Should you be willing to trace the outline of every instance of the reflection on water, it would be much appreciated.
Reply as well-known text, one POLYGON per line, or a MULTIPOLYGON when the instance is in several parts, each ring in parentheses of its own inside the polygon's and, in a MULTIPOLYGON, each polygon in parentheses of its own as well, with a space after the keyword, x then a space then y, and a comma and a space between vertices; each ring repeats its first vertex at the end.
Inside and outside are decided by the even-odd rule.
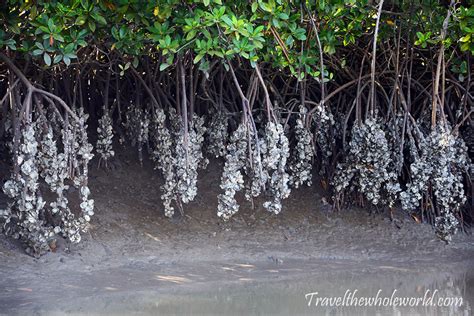
MULTIPOLYGON (((195 314, 238 315, 425 315, 471 315, 474 302, 474 274, 469 269, 433 273, 429 268, 420 273, 420 269, 399 268, 388 265, 381 265, 364 268, 328 269, 324 267, 324 272, 314 265, 298 267, 276 266, 272 268, 247 267, 247 274, 242 269, 234 280, 215 280, 193 284, 193 280, 206 281, 197 274, 188 273, 184 276, 159 276, 160 281, 174 284, 164 290, 154 289, 108 293, 90 298, 78 299, 64 307, 58 306, 37 310, 41 313, 50 314, 76 313, 118 315, 171 315, 195 314), (432 306, 403 307, 397 306, 360 307, 349 306, 342 307, 316 306, 313 300, 312 306, 308 306, 309 300, 304 294, 318 292, 318 297, 343 297, 347 291, 355 292, 357 297, 375 297, 379 290, 380 298, 391 297, 395 290, 395 297, 404 298, 408 297, 423 298, 427 292, 430 298, 435 292, 435 298, 462 298, 462 305, 446 307, 432 306)), ((223 270, 233 274, 228 265, 223 270)))
POLYGON ((474 284, 474 278, 466 272, 455 277, 451 276, 442 277, 434 282, 425 284, 419 281, 412 275, 394 279, 395 283, 387 283, 388 279, 379 282, 375 279, 361 280, 356 277, 348 280, 335 279, 333 284, 329 284, 327 280, 307 279, 303 280, 268 283, 249 283, 218 288, 200 293, 191 293, 187 295, 173 295, 162 297, 155 297, 150 294, 145 294, 142 298, 142 313, 184 314, 216 314, 227 315, 231 314, 246 315, 252 314, 265 315, 401 315, 471 315, 474 298, 473 288, 474 284), (435 305, 439 298, 448 299, 456 297, 462 299, 462 305, 445 307, 432 306, 403 307, 397 306, 361 307, 354 306, 328 307, 328 300, 319 303, 327 306, 316 306, 314 295, 312 304, 308 307, 309 299, 304 294, 318 292, 318 297, 343 297, 348 290, 356 293, 356 297, 375 297, 378 291, 382 292, 380 297, 390 299, 395 289, 395 296, 391 299, 406 297, 420 298, 420 305, 424 296, 429 293, 425 302, 431 305, 429 298, 433 296, 435 305))

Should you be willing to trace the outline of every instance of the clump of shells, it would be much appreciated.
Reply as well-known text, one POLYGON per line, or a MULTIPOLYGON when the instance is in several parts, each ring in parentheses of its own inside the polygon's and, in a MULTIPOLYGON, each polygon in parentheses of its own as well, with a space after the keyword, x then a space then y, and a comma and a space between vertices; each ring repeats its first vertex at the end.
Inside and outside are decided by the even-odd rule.
POLYGON ((349 146, 349 152, 345 162, 338 164, 333 182, 337 204, 341 204, 345 193, 356 191, 360 193, 371 203, 375 206, 386 201, 391 208, 397 199, 400 189, 397 179, 397 175, 394 169, 394 164, 386 136, 381 124, 375 119, 369 118, 360 125, 356 123, 352 130, 352 136, 349 146))
POLYGON ((455 232, 459 223, 456 217, 461 207, 466 201, 463 183, 463 174, 468 172, 469 159, 467 153, 467 148, 463 140, 452 133, 451 129, 447 126, 440 125, 435 129, 420 143, 421 155, 410 166, 411 176, 411 180, 406 189, 401 195, 402 208, 408 211, 414 211, 420 204, 423 199, 431 199, 433 204, 435 197, 438 213, 435 219, 435 226, 439 237, 447 241, 451 240, 451 237, 455 232), (428 192, 427 187, 432 187, 432 197, 428 192))

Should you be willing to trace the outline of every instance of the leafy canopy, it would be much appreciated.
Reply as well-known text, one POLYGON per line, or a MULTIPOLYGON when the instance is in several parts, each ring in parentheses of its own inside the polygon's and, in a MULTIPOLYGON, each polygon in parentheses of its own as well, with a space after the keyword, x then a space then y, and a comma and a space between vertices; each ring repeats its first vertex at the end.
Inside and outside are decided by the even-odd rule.
MULTIPOLYGON (((160 69, 163 70, 172 65, 177 54, 192 51, 195 63, 201 63, 202 68, 213 58, 230 60, 238 56, 253 63, 260 61, 271 63, 274 68, 289 70, 292 74, 301 78, 307 75, 320 77, 318 36, 323 54, 334 55, 345 46, 360 46, 368 41, 374 29, 376 9, 368 0, 319 0, 315 1, 249 0, 224 1, 218 0, 162 0, 152 1, 130 0, 65 0, 59 1, 7 0, 0 7, 0 16, 4 22, 4 30, 0 30, 0 48, 12 50, 38 58, 47 66, 68 65, 73 61, 87 60, 92 49, 99 49, 104 52, 117 52, 131 61, 125 67, 137 66, 143 54, 160 60, 160 69), (319 32, 315 37, 314 28, 319 32), (314 26, 310 21, 314 17, 314 26)), ((447 8, 432 0, 394 1, 385 2, 381 24, 380 37, 393 37, 399 30, 412 44, 424 49, 440 44, 440 33, 447 8)), ((474 6, 467 7, 457 4, 453 10, 453 14, 444 43, 447 49, 474 54, 474 6)), ((462 62, 457 62, 460 72, 462 62)), ((331 76, 325 69, 324 76, 331 76)), ((345 58, 339 58, 341 64, 345 58)))

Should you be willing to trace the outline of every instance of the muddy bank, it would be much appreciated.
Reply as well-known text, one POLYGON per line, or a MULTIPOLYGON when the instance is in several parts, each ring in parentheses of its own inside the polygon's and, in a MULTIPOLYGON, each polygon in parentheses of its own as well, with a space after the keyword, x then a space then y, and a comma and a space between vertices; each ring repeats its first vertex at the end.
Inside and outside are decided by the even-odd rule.
MULTIPOLYGON (((366 210, 353 209, 334 214, 322 199, 325 193, 309 187, 298 190, 284 204, 283 212, 277 216, 269 214, 259 206, 262 201, 255 201, 256 208, 252 209, 250 204, 242 202, 241 211, 227 223, 220 221, 215 214, 219 189, 220 165, 214 162, 200 174, 198 199, 186 207, 185 216, 169 220, 164 217, 158 190, 161 179, 147 163, 141 168, 125 155, 119 168, 107 171, 93 169, 90 184, 93 189, 97 213, 92 222, 92 226, 80 244, 72 245, 59 240, 57 250, 36 260, 24 254, 20 246, 0 236, 0 313, 9 314, 131 314, 188 314, 192 313, 205 314, 315 314, 324 313, 329 310, 307 306, 304 294, 316 291, 330 295, 343 295, 346 289, 359 289, 360 293, 375 294, 379 288, 388 293, 397 289, 402 296, 419 294, 427 289, 459 294, 467 301, 461 310, 452 310, 454 314, 468 312, 473 304, 474 237, 459 233, 449 245, 436 238, 431 226, 418 224, 400 212, 395 214, 396 222, 391 221, 385 212, 369 214, 366 210)), ((414 309, 415 313, 436 312, 443 313, 447 310, 414 309)), ((381 314, 397 314, 398 310, 382 308, 381 314)), ((351 310, 335 310, 330 313, 351 315, 351 310)), ((376 310, 363 310, 370 314, 376 310)))

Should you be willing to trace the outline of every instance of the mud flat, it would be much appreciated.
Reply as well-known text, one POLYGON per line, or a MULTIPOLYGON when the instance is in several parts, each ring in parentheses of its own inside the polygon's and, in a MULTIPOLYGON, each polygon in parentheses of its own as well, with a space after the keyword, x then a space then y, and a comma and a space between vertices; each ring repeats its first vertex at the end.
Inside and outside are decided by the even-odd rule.
POLYGON ((220 165, 214 162, 201 174, 198 200, 187 206, 184 216, 170 220, 163 217, 159 193, 160 178, 148 164, 142 167, 125 161, 124 165, 112 171, 93 170, 91 180, 97 211, 90 230, 80 244, 72 245, 58 240, 57 251, 35 259, 24 254, 19 244, 0 236, 0 315, 55 315, 68 314, 91 315, 204 314, 325 314, 340 315, 369 314, 394 315, 415 314, 470 315, 474 304, 474 238, 467 234, 457 234, 449 245, 437 239, 430 225, 418 224, 400 212, 396 213, 396 222, 391 221, 385 212, 371 213, 353 208, 334 214, 322 199, 325 193, 311 188, 299 189, 285 202, 283 212, 277 216, 268 214, 259 206, 261 201, 255 201, 256 208, 242 202, 241 211, 227 223, 220 222, 215 213, 219 189, 220 165), (350 306, 340 307, 316 306, 315 301, 309 306, 308 293, 319 293, 313 297, 343 297, 348 290, 360 297, 382 296, 421 297, 436 290, 437 297, 462 297, 463 305, 456 307, 423 306, 411 307, 358 307, 350 306))

